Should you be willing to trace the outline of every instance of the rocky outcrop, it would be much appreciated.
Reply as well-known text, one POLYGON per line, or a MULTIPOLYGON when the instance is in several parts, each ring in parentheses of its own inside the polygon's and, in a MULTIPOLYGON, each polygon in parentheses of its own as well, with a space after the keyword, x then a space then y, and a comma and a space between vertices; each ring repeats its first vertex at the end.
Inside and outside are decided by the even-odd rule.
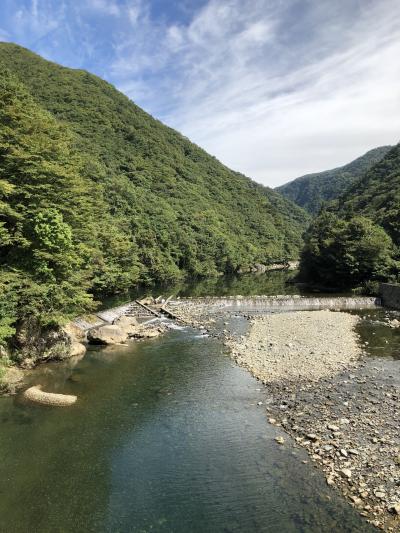
POLYGON ((67 332, 60 327, 56 328, 53 326, 44 327, 34 318, 30 318, 17 324, 17 330, 12 343, 12 351, 18 353, 18 358, 24 362, 20 365, 25 368, 31 368, 41 361, 46 360, 61 360, 70 357, 70 351, 71 339, 67 332))
POLYGON ((400 284, 380 283, 379 293, 382 299, 383 305, 390 308, 396 309, 400 309, 400 284))
POLYGON ((77 400, 77 396, 73 395, 69 395, 50 393, 42 391, 42 385, 38 385, 29 388, 23 393, 23 397, 27 400, 41 405, 45 405, 61 407, 69 406, 74 404, 77 400))
POLYGON ((69 336, 70 342, 69 353, 70 357, 81 356, 86 353, 86 347, 83 343, 86 339, 86 334, 84 330, 72 322, 71 322, 64 326, 63 331, 69 336))
POLYGON ((23 385, 24 376, 24 372, 20 369, 14 366, 6 368, 2 377, 0 381, 0 394, 15 394, 23 385))
POLYGON ((73 356, 85 354, 86 348, 83 343, 85 340, 85 332, 80 328, 71 323, 63 327, 47 326, 42 326, 37 319, 30 317, 30 318, 19 322, 16 327, 16 332, 9 344, 9 350, 6 352, 4 347, 1 351, 6 353, 15 361, 17 361, 22 369, 31 369, 41 362, 53 360, 63 360, 73 356))
POLYGON ((125 343, 129 335, 119 326, 115 324, 109 324, 111 325, 106 325, 90 330, 87 335, 88 340, 90 344, 107 345, 125 343))

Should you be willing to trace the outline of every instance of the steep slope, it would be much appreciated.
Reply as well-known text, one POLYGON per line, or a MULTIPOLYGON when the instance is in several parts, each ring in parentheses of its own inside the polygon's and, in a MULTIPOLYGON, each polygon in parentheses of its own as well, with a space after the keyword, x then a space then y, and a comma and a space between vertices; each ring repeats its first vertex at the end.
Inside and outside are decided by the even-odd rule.
POLYGON ((303 176, 281 186, 276 189, 286 197, 313 214, 318 212, 323 202, 332 200, 344 193, 344 191, 354 183, 374 165, 380 161, 390 150, 391 146, 382 146, 369 151, 365 154, 345 166, 318 173, 310 174, 303 176))
POLYGON ((90 294, 114 293, 141 283, 169 281, 187 276, 208 276, 223 272, 232 272, 255 263, 281 262, 298 256, 307 214, 276 192, 256 184, 244 176, 230 170, 180 134, 152 118, 109 84, 86 72, 68 69, 49 62, 15 44, 1 43, 0 48, 0 290, 0 336, 6 336, 16 320, 33 314, 44 323, 58 322, 63 317, 90 307, 90 294))
POLYGON ((400 144, 397 144, 388 152, 386 156, 359 180, 334 203, 332 208, 338 211, 339 216, 344 217, 348 217, 355 214, 364 216, 371 219, 376 223, 384 228, 386 232, 390 235, 397 246, 400 246, 400 144))
POLYGON ((382 160, 373 167, 341 196, 326 206, 312 222, 305 237, 305 246, 302 252, 301 269, 302 276, 314 282, 335 287, 344 286, 355 286, 372 281, 377 282, 386 280, 399 281, 400 275, 400 143, 390 150, 382 160))
POLYGON ((92 179, 103 182, 111 209, 131 222, 132 237, 138 245, 143 277, 154 278, 176 277, 181 270, 196 275, 206 275, 220 271, 232 271, 255 262, 274 262, 297 255, 306 218, 303 212, 282 198, 279 193, 256 184, 247 178, 230 170, 177 132, 155 120, 109 84, 86 72, 67 69, 46 61, 19 46, 2 43, 0 47, 0 59, 29 89, 34 98, 57 119, 67 123, 78 136, 78 149, 93 158, 92 179))

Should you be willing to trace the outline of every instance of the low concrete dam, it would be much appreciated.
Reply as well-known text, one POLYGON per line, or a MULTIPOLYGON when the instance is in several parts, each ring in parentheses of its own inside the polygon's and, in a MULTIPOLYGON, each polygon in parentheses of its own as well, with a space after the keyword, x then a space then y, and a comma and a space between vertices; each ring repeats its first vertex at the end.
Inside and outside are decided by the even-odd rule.
POLYGON ((178 320, 187 318, 188 313, 193 319, 196 314, 201 315, 225 312, 256 313, 284 311, 318 310, 331 309, 343 310, 360 309, 372 309, 381 306, 381 299, 374 297, 305 297, 296 295, 268 296, 239 296, 184 298, 172 299, 166 303, 152 304, 143 307, 136 301, 99 312, 92 316, 93 320, 89 322, 81 317, 74 320, 75 325, 86 331, 100 325, 113 322, 122 315, 135 316, 140 319, 150 319, 156 316, 164 316, 178 320))
POLYGON ((178 315, 187 308, 196 308, 201 309, 203 314, 205 310, 211 313, 225 311, 229 312, 232 311, 254 313, 260 312, 287 311, 314 310, 335 309, 340 310, 363 309, 371 309, 381 306, 381 298, 373 297, 306 297, 294 295, 290 296, 285 295, 281 296, 253 296, 249 297, 235 296, 221 297, 189 298, 170 301, 167 307, 178 315))

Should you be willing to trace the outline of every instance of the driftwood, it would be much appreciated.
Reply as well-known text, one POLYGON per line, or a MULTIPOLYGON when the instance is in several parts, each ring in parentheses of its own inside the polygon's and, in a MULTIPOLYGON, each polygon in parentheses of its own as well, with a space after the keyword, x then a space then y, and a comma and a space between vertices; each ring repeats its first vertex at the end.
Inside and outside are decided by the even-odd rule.
POLYGON ((151 314, 155 316, 160 317, 160 313, 150 308, 150 307, 138 300, 134 300, 136 301, 134 302, 143 308, 151 314))
POLYGON ((77 396, 52 393, 44 392, 41 385, 37 385, 29 388, 23 394, 24 398, 35 403, 42 405, 60 406, 61 407, 73 405, 77 400, 77 396))

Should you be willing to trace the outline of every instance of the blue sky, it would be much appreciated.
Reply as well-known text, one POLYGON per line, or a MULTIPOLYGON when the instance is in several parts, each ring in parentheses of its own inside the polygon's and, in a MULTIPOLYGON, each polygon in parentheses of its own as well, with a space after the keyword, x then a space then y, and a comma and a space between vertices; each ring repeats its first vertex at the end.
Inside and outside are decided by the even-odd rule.
POLYGON ((306 173, 334 167, 348 162, 372 147, 399 142, 400 136, 400 1, 393 0, 0 0, 0 40, 16 42, 52 60, 67 66, 86 69, 110 81, 148 112, 180 131, 231 167, 267 185, 274 186, 306 173))

